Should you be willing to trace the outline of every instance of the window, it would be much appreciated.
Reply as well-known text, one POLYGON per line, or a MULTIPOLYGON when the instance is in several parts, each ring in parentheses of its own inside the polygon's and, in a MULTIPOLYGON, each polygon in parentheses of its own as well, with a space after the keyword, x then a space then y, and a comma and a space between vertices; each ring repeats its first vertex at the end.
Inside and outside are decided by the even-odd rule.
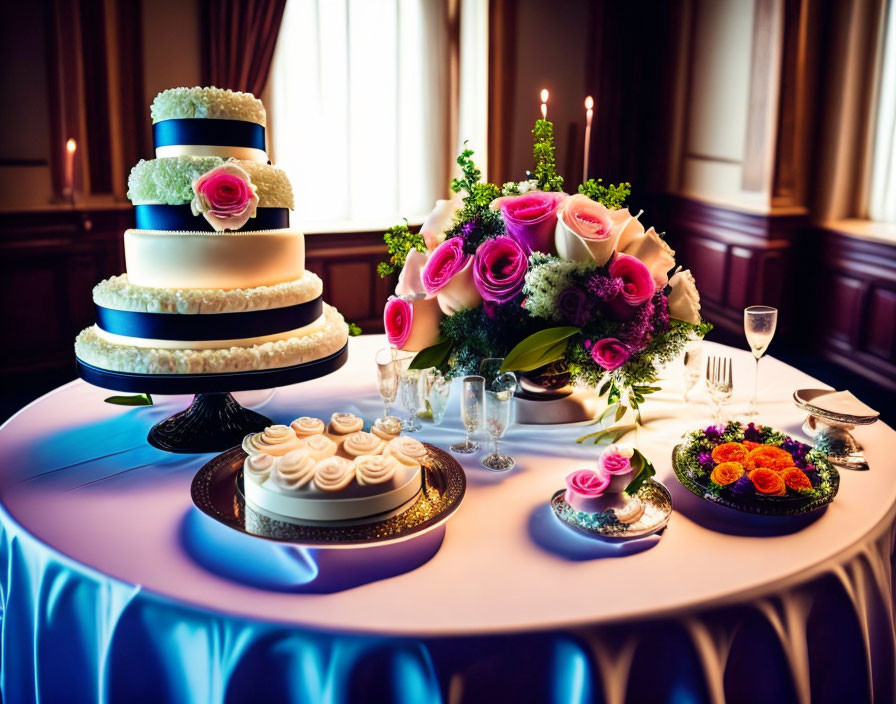
POLYGON ((400 221, 402 217, 422 219, 432 208, 436 199, 447 197, 453 157, 464 138, 478 139, 477 154, 485 155, 486 62, 472 72, 468 55, 479 61, 486 53, 483 45, 487 38, 487 0, 464 0, 456 39, 452 39, 447 3, 428 0, 288 0, 273 62, 270 86, 272 160, 288 172, 297 198, 293 224, 304 229, 378 229, 400 221), (456 74, 460 83, 459 98, 452 98, 452 55, 457 56, 456 74), (461 45, 459 56, 451 47, 461 45))
POLYGON ((872 220, 892 223, 896 223, 896 1, 891 0, 886 11, 884 37, 877 112, 874 139, 869 206, 869 215, 872 220))

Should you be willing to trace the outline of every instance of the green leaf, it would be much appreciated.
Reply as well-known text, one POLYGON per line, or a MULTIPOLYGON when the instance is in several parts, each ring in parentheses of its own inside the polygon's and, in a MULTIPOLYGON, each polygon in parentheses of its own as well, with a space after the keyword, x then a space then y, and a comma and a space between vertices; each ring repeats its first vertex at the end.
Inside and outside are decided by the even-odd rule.
POLYGON ((426 369, 431 367, 442 368, 450 355, 453 344, 451 339, 441 339, 435 344, 418 352, 409 366, 410 369, 426 369))
POLYGON ((656 474, 655 468, 652 464, 639 450, 635 449, 632 459, 633 466, 639 463, 640 467, 638 472, 624 491, 632 497, 648 479, 656 474))
POLYGON ((153 405, 153 400, 150 395, 145 393, 131 396, 112 396, 104 399, 105 402, 116 405, 129 406, 146 406, 153 405))
POLYGON ((608 393, 613 383, 611 379, 606 382, 600 389, 598 393, 599 396, 603 396, 608 393))
POLYGON ((562 326, 542 330, 531 335, 520 342, 507 354, 500 369, 501 373, 509 371, 531 371, 563 358, 570 337, 580 332, 580 328, 572 326, 562 326))
POLYGON ((581 444, 587 441, 592 441, 595 445, 600 444, 605 440, 609 440, 609 444, 617 441, 636 427, 635 425, 625 425, 601 430, 587 434, 577 439, 577 443, 581 444))

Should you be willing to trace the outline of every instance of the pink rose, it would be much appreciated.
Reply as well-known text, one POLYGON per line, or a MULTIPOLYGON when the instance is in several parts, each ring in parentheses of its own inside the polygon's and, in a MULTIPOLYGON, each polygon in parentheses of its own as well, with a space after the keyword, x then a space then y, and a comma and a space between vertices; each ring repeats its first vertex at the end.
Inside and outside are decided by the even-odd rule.
POLYGON ((523 286, 528 266, 528 255, 516 241, 506 236, 500 236, 482 243, 477 250, 473 267, 473 277, 476 287, 484 300, 496 303, 503 303, 510 300, 519 293, 523 286))
POLYGON ((207 172, 195 180, 192 185, 194 197, 190 207, 194 215, 202 214, 216 231, 239 230, 250 218, 255 216, 258 202, 257 190, 246 171, 234 163, 227 162, 207 172))
POLYGON ((630 356, 630 351, 622 342, 615 338, 606 338, 594 343, 590 350, 591 356, 595 363, 607 371, 613 371, 627 362, 630 356))
POLYGON ((594 513, 600 511, 603 503, 600 499, 610 483, 610 477, 602 473, 586 469, 575 471, 566 477, 567 488, 564 497, 566 503, 576 510, 588 513, 594 513))
POLYGON ((619 247, 621 251, 636 258, 643 263, 650 272, 654 282, 656 290, 662 290, 668 283, 668 273, 675 265, 674 257, 675 253, 652 227, 645 233, 633 239, 625 248, 619 247))
POLYGON ((648 268, 636 257, 624 254, 618 253, 609 266, 609 273, 611 277, 622 279, 622 288, 619 295, 627 305, 634 307, 643 304, 652 298, 656 290, 654 281, 648 268))
POLYGON ((602 204, 582 194, 577 194, 568 198, 559 211, 556 238, 557 248, 561 255, 568 258, 581 259, 589 257, 599 266, 603 266, 615 252, 620 232, 619 228, 614 226, 614 221, 611 212, 602 204))
POLYGON ((523 247, 527 254, 533 251, 548 253, 554 253, 553 235, 555 230, 557 211, 568 197, 566 193, 534 191, 522 195, 506 196, 496 199, 494 206, 500 208, 505 224, 507 234, 523 247))
POLYGON ((454 237, 443 242, 432 252, 422 272, 423 285, 428 295, 432 295, 444 288, 469 262, 472 256, 463 252, 464 241, 458 237, 454 237))
POLYGON ((384 325, 389 344, 399 349, 415 352, 435 344, 439 336, 439 322, 442 317, 435 299, 418 298, 411 300, 393 296, 389 298, 384 309, 384 325))
POLYGON ((634 450, 631 446, 611 444, 604 450, 599 459, 598 464, 600 470, 609 477, 608 492, 618 492, 624 490, 632 478, 634 471, 631 460, 634 455, 634 450))

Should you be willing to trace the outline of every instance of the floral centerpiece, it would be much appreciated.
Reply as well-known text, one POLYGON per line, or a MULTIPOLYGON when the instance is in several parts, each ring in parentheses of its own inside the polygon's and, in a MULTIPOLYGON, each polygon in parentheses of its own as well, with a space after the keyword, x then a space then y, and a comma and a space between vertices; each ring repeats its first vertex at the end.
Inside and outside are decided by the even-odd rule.
POLYGON ((416 353, 413 368, 436 367, 450 376, 478 370, 482 358, 504 357, 503 371, 514 371, 540 387, 554 388, 577 383, 599 390, 614 404, 621 400, 635 408, 655 388, 658 367, 676 357, 688 340, 705 335, 710 326, 701 320, 698 294, 691 273, 675 269, 674 254, 658 232, 645 226, 624 204, 630 193, 630 184, 605 185, 599 180, 587 180, 573 196, 563 192, 563 180, 555 169, 552 124, 542 118, 533 129, 535 165, 531 180, 499 186, 483 181, 468 149, 457 158, 463 175, 452 182, 453 200, 440 202, 416 234, 405 225, 394 226, 384 236, 391 259, 379 265, 381 276, 400 269, 396 290, 385 306, 384 322, 390 344, 416 353))
POLYGON ((733 420, 725 426, 712 426, 689 433, 684 443, 676 449, 674 460, 676 474, 686 487, 712 501, 744 510, 757 512, 776 511, 775 504, 799 512, 813 509, 830 502, 838 491, 839 476, 824 453, 769 427, 751 423, 746 426, 733 420))

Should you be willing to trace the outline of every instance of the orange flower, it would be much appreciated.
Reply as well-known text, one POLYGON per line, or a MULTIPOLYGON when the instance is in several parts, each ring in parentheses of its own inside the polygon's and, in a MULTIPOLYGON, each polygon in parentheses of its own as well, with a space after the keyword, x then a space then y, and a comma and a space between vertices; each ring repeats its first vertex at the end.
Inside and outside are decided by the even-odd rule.
POLYGON ((767 445, 762 445, 749 452, 748 461, 744 464, 749 468, 752 463, 752 468, 766 468, 778 471, 794 466, 794 462, 792 456, 785 450, 779 447, 767 445))
POLYGON ((762 447, 762 443, 757 442, 748 440, 744 440, 742 444, 749 450, 752 450, 758 447, 762 447))
POLYGON ((780 472, 780 474, 785 483, 788 488, 798 491, 805 490, 811 490, 812 486, 811 482, 807 475, 800 469, 793 467, 780 472))
POLYGON ((726 486, 738 480, 745 472, 743 465, 738 462, 731 461, 718 464, 713 470, 710 477, 711 481, 717 485, 722 486, 726 486))
POLYGON ((784 481, 778 473, 770 469, 764 468, 757 468, 749 473, 749 477, 758 491, 762 494, 773 496, 780 496, 786 494, 786 486, 784 481))
POLYGON ((749 452, 743 444, 735 442, 731 442, 721 444, 714 448, 712 452, 712 458, 715 462, 720 463, 735 462, 742 463, 747 459, 749 452))

